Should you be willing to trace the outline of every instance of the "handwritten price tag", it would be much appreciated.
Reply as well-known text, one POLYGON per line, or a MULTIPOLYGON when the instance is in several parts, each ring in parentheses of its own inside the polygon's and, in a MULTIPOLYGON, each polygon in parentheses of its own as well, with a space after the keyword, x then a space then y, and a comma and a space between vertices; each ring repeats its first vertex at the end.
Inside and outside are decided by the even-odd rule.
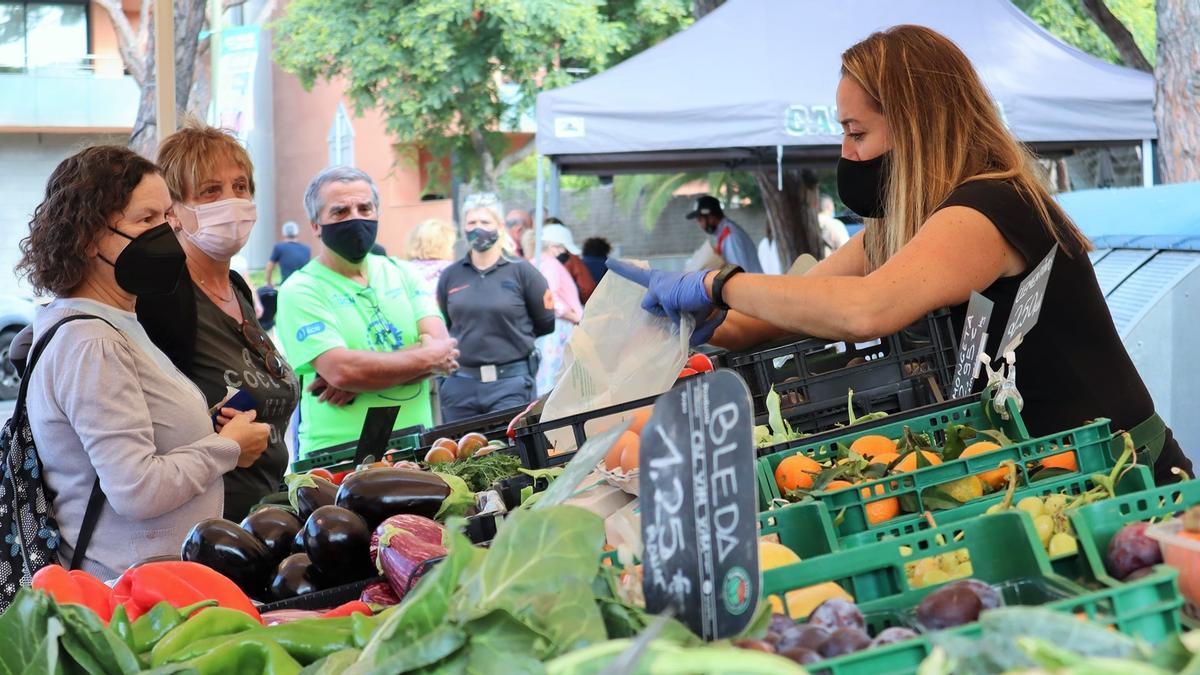
POLYGON ((973 384, 978 372, 979 357, 983 350, 986 341, 987 331, 994 305, 992 301, 977 292, 972 292, 967 309, 962 332, 954 379, 952 384, 951 397, 955 399, 967 396, 972 392, 973 384))
POLYGON ((641 434, 640 469, 641 526, 644 544, 643 585, 647 612, 658 613, 668 608, 695 632, 709 641, 738 634, 752 621, 760 591, 756 510, 757 506, 752 435, 753 416, 748 388, 738 375, 725 369, 693 378, 661 396, 641 434))
POLYGON ((1057 250, 1057 244, 1029 274, 1019 287, 1003 334, 1001 346, 995 357, 1002 358, 1008 352, 1014 349, 1037 323, 1057 250))

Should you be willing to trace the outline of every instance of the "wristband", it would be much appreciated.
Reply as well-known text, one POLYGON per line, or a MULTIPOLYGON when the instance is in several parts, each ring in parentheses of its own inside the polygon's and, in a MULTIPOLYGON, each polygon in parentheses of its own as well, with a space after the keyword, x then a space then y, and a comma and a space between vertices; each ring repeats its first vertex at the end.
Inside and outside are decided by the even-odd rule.
POLYGON ((723 298, 723 289, 725 284, 731 277, 744 271, 740 266, 734 265, 726 265, 719 270, 712 283, 712 301, 714 306, 719 309, 727 312, 730 308, 723 298))

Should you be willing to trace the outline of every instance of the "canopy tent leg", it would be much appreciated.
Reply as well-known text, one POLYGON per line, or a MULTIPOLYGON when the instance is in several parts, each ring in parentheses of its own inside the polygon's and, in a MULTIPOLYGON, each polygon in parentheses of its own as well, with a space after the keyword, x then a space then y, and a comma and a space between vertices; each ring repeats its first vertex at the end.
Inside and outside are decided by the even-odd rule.
POLYGON ((550 168, 548 203, 549 216, 560 217, 561 179, 561 174, 556 162, 551 161, 550 168))
POLYGON ((154 9, 155 53, 156 120, 157 138, 159 144, 176 130, 175 68, 174 53, 174 11, 173 0, 155 0, 154 9))
POLYGON ((1142 170, 1143 186, 1149 187, 1153 185, 1154 163, 1154 159, 1153 140, 1143 138, 1141 148, 1142 170))
POLYGON ((776 160, 777 166, 777 190, 781 192, 783 191, 783 145, 776 145, 777 155, 776 160))
POLYGON ((545 183, 544 162, 544 158, 540 153, 536 155, 536 164, 537 168, 536 175, 535 209, 532 217, 533 221, 535 236, 535 242, 533 256, 535 261, 540 258, 543 220, 542 216, 544 205, 545 183))

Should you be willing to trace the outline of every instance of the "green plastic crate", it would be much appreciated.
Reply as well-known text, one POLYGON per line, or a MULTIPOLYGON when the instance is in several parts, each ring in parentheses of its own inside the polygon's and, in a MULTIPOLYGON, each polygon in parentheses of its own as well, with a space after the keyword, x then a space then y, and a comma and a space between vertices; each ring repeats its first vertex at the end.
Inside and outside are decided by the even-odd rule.
MULTIPOLYGON (((1167 567, 1134 583, 1089 593, 1084 588, 1055 574, 1036 536, 1031 517, 1022 512, 1005 512, 911 534, 897 539, 874 543, 765 572, 763 576, 763 594, 785 598, 789 591, 834 580, 854 596, 873 634, 890 625, 916 626, 914 609, 935 586, 910 589, 904 571, 906 563, 966 548, 970 554, 974 577, 998 587, 1008 604, 1040 604, 1066 612, 1086 614, 1091 619, 1114 626, 1119 630, 1155 643, 1179 630, 1178 610, 1182 601, 1175 588, 1175 572, 1167 567), (908 547, 909 556, 900 547, 908 547)), ((836 675, 913 674, 932 648, 925 636, 809 665, 809 672, 836 675)), ((979 631, 976 624, 952 629, 968 636, 979 631)))
POLYGON ((1086 561, 1086 580, 1109 586, 1117 586, 1123 583, 1108 575, 1104 558, 1110 540, 1124 526, 1131 523, 1172 515, 1200 503, 1200 481, 1192 480, 1154 488, 1085 506, 1071 512, 1069 516, 1077 537, 1082 558, 1086 561))
POLYGON ((803 560, 825 555, 839 550, 833 524, 827 510, 819 502, 804 502, 758 514, 759 536, 777 535, 780 543, 793 551, 803 560))
MULTIPOLYGON (((1080 471, 1045 479, 1046 484, 1069 477, 1080 477, 1109 471, 1115 464, 1111 448, 1112 437, 1107 419, 1101 419, 1087 425, 1061 433, 1019 443, 987 453, 861 483, 853 487, 814 495, 814 499, 822 501, 836 518, 839 537, 863 532, 907 526, 914 528, 921 527, 915 523, 926 509, 922 495, 926 489, 995 469, 999 460, 1010 459, 1016 461, 1020 491, 1043 482, 1031 483, 1026 463, 1062 452, 1065 446, 1076 450, 1080 471), (867 519, 866 505, 873 502, 896 497, 911 504, 906 512, 884 522, 872 524, 867 519)), ((970 501, 969 506, 982 506, 981 510, 1001 499, 1001 491, 970 501)), ((765 479, 774 489, 773 468, 770 469, 771 479, 762 478, 763 468, 760 463, 760 486, 765 479)))
MULTIPOLYGON (((336 471, 355 468, 354 460, 357 449, 355 443, 348 443, 327 451, 314 453, 307 458, 292 462, 292 473, 303 473, 315 468, 324 468, 336 471)), ((414 432, 408 434, 391 436, 386 444, 385 457, 390 461, 414 460, 416 451, 420 448, 421 433, 414 432)))
MULTIPOLYGON (((868 435, 882 435, 893 439, 902 437, 904 428, 908 427, 913 433, 929 433, 940 446, 943 441, 944 430, 949 423, 968 425, 978 429, 999 430, 1015 442, 1028 440, 1030 436, 1013 400, 1007 403, 1008 421, 999 420, 999 414, 985 413, 985 406, 991 405, 990 400, 976 395, 965 404, 960 400, 926 407, 862 424, 835 430, 764 449, 756 461, 756 473, 759 486, 760 509, 765 509, 772 500, 782 498, 774 478, 775 469, 783 459, 801 453, 820 461, 833 456, 838 443, 849 446, 858 438, 868 435)), ((984 466, 977 458, 967 458, 975 466, 984 466)))

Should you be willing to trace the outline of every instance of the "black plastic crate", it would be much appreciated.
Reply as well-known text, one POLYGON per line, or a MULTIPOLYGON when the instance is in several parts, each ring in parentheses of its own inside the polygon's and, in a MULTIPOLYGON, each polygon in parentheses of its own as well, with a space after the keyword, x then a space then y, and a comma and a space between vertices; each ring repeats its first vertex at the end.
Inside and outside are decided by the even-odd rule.
POLYGON ((900 396, 910 382, 914 398, 897 402, 903 407, 889 413, 936 402, 945 396, 953 379, 957 346, 949 311, 942 309, 899 333, 863 343, 833 342, 812 338, 774 344, 748 352, 727 354, 723 359, 725 366, 738 372, 750 387, 756 416, 766 419, 765 399, 772 388, 780 395, 783 416, 790 421, 800 420, 801 430, 830 428, 805 423, 805 414, 811 411, 840 408, 844 419, 848 389, 863 393, 885 391, 900 396))
MULTIPOLYGON (((869 413, 884 412, 891 415, 939 402, 924 400, 923 392, 926 388, 911 381, 903 381, 872 390, 854 393, 854 409, 856 416, 860 417, 869 413)), ((785 411, 785 418, 794 431, 806 434, 818 434, 848 426, 847 400, 845 395, 835 403, 821 403, 795 407, 785 411)), ((757 454, 761 456, 773 453, 796 442, 792 441, 758 449, 757 454)), ((766 414, 756 417, 756 424, 767 425, 766 414)))
MULTIPOLYGON (((573 451, 555 455, 551 454, 550 443, 544 434, 548 431, 571 428, 577 448, 581 447, 586 440, 588 432, 584 427, 588 422, 615 414, 632 410, 653 404, 658 396, 652 396, 592 411, 588 411, 546 422, 540 422, 540 408, 530 411, 514 430, 513 442, 524 466, 531 469, 549 468, 567 463, 574 455, 573 451)), ((607 429, 591 430, 600 433, 607 429)))
POLYGON ((502 410, 437 426, 421 434, 421 446, 427 448, 433 444, 437 439, 445 437, 456 441, 464 435, 473 432, 481 433, 489 440, 506 440, 507 429, 511 421, 526 408, 528 404, 520 406, 502 410))

